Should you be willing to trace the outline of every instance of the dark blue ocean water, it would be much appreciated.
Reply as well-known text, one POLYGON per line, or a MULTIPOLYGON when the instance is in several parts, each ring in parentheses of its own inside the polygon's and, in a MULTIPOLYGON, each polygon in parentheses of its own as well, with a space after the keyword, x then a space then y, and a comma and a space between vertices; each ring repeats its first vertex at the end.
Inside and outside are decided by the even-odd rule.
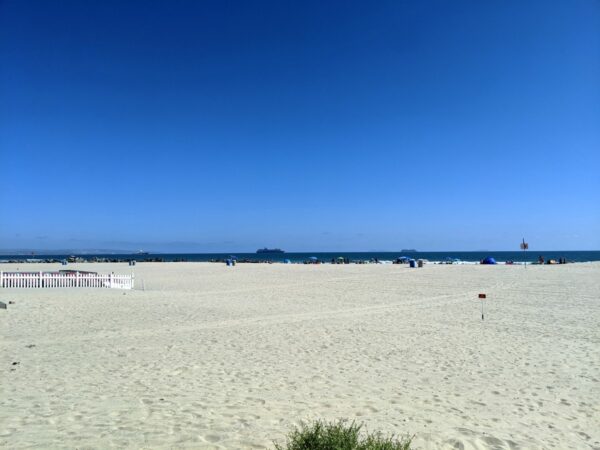
MULTIPOLYGON (((286 258, 294 262, 301 262, 307 260, 311 257, 317 257, 320 261, 329 262, 334 258, 341 257, 347 258, 352 261, 368 261, 375 258, 379 260, 393 260, 401 256, 432 261, 444 261, 450 259, 457 259, 468 262, 477 262, 489 256, 493 257, 499 262, 511 261, 518 262, 536 262, 541 254, 546 260, 553 259, 566 258, 568 262, 600 261, 600 251, 554 251, 514 251, 510 252, 502 251, 464 252, 459 251, 451 252, 329 252, 272 254, 238 253, 175 254, 165 253, 151 253, 147 255, 131 254, 85 254, 79 255, 88 260, 94 257, 123 260, 132 259, 139 261, 158 258, 164 261, 174 261, 179 260, 203 262, 204 261, 223 260, 233 255, 239 260, 283 262, 286 258)), ((0 255, 0 260, 24 260, 29 258, 46 259, 63 259, 70 255, 62 254, 58 255, 0 255)))

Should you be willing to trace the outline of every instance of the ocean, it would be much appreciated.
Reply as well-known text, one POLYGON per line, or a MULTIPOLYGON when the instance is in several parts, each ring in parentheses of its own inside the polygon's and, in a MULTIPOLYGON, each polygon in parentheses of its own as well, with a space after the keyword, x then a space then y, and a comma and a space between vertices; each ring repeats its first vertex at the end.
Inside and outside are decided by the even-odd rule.
MULTIPOLYGON (((160 259, 167 262, 183 260, 193 262, 219 261, 235 256, 238 261, 259 261, 282 262, 289 260, 293 262, 300 262, 307 261, 311 257, 316 257, 319 261, 328 262, 339 257, 347 258, 351 261, 370 261, 374 259, 381 261, 392 261, 401 256, 417 259, 425 259, 431 262, 443 262, 455 259, 466 262, 478 262, 487 257, 493 257, 499 262, 511 261, 516 262, 537 262, 540 255, 546 260, 564 258, 569 262, 577 262, 600 261, 600 251, 560 251, 556 250, 548 251, 537 250, 535 251, 488 251, 466 252, 462 251, 444 252, 404 252, 400 251, 390 252, 312 252, 273 254, 236 253, 150 253, 146 255, 134 254, 79 254, 83 259, 102 258, 124 260, 132 259, 139 261, 160 259)), ((42 255, 0 255, 0 261, 15 260, 24 260, 33 258, 42 260, 51 259, 63 260, 69 256, 65 254, 44 254, 42 255)))

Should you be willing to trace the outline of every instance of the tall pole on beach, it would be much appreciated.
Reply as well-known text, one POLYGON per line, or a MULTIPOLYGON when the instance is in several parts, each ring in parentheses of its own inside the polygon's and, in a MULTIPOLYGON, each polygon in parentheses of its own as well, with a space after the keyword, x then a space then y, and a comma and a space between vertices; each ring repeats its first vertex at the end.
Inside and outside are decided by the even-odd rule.
POLYGON ((526 252, 528 248, 528 243, 525 242, 524 237, 522 240, 522 244, 521 242, 520 247, 524 252, 524 263, 526 269, 527 263, 526 256, 526 252))

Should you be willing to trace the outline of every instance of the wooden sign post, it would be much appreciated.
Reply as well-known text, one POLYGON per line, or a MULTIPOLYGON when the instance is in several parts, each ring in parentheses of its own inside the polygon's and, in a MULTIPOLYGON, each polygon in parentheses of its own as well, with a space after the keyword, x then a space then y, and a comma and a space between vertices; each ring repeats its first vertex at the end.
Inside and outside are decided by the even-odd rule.
POLYGON ((481 314, 482 320, 483 322, 484 318, 484 304, 483 300, 486 299, 486 294, 480 293, 479 296, 478 296, 481 301, 481 310, 482 316, 481 314))

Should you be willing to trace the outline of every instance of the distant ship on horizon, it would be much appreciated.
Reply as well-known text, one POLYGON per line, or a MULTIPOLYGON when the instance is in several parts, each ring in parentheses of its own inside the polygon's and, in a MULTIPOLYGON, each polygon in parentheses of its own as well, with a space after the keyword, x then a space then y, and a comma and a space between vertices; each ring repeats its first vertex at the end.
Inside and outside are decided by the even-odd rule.
POLYGON ((259 249, 255 252, 258 254, 270 253, 271 254, 275 253, 280 254, 285 253, 284 250, 282 250, 278 248, 271 249, 264 247, 266 248, 259 249))
POLYGON ((415 249, 402 249, 401 252, 411 253, 415 253, 418 251, 415 249))

